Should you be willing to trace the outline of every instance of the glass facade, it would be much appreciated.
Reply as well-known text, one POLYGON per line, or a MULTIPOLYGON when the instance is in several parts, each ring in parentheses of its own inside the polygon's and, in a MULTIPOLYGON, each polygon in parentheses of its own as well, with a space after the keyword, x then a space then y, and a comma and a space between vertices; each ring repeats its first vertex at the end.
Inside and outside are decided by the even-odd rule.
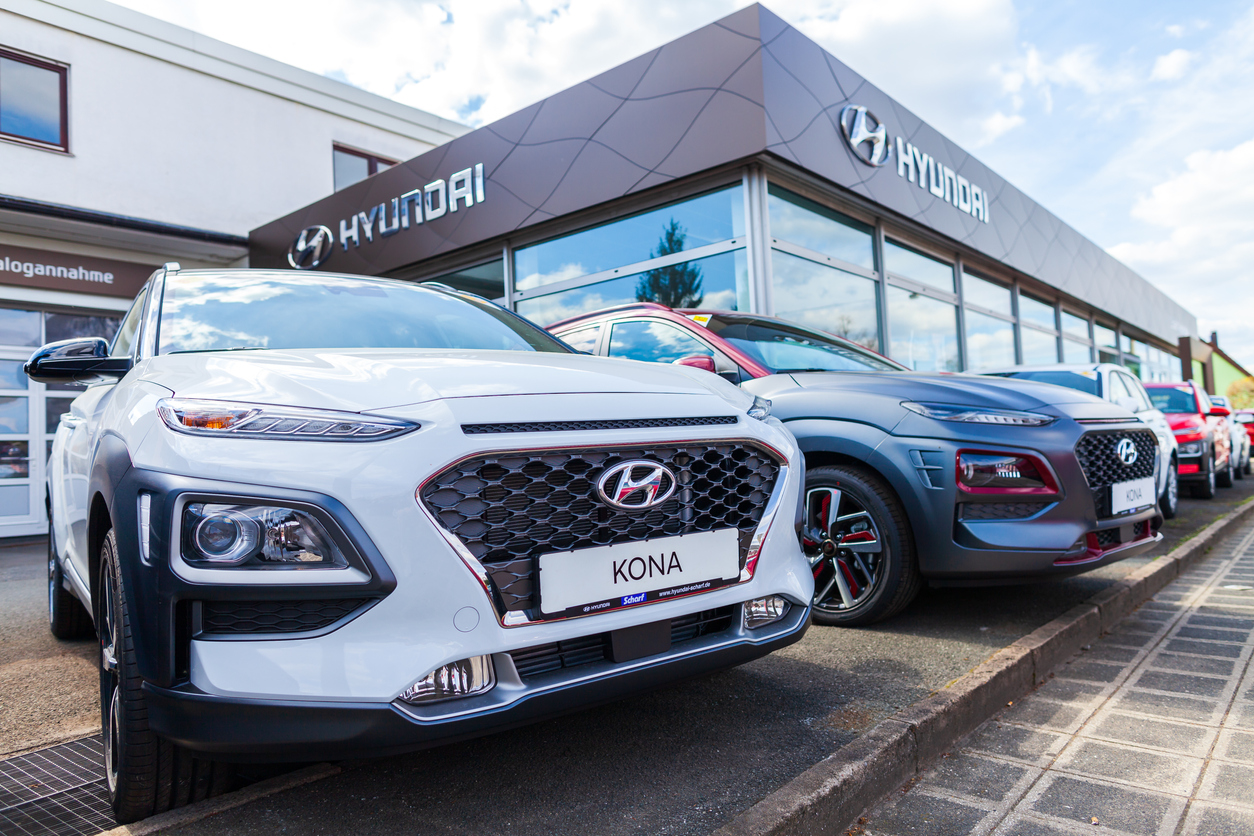
POLYGON ((640 263, 744 236, 744 200, 741 188, 729 188, 516 250, 514 254, 515 289, 526 290, 640 263))
MULTIPOLYGON (((1092 322, 1079 303, 1017 291, 1017 280, 958 268, 961 252, 946 253, 933 244, 908 244, 890 229, 833 208, 817 199, 761 178, 755 188, 748 173, 740 184, 709 188, 690 197, 543 240, 504 244, 502 257, 430 278, 507 304, 542 326, 612 306, 654 302, 677 308, 720 309, 766 313, 855 341, 917 370, 955 371, 1057 363, 1122 362, 1145 379, 1179 379, 1176 357, 1152 345, 1123 338, 1111 326, 1092 322), (755 196, 768 233, 758 240, 765 252, 754 254, 746 221, 755 196)), ((603 335, 612 354, 674 361, 687 351, 657 332, 605 334, 592 327, 567 335, 576 350, 594 351, 603 335)), ((32 327, 16 313, 0 314, 0 333, 7 329, 16 341, 32 327)))
POLYGON ((1014 323, 969 309, 965 313, 965 319, 967 350, 967 368, 972 370, 1002 368, 1015 365, 1014 323))
POLYGON ((890 357, 916 371, 959 371, 956 310, 954 305, 902 288, 890 286, 885 289, 890 323, 890 357))

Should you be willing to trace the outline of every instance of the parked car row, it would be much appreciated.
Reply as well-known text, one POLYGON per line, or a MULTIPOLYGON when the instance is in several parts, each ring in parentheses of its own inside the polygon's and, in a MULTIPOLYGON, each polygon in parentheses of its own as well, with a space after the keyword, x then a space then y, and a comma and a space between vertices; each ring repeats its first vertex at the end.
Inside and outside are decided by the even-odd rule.
MULTIPOLYGON (((89 382, 57 429, 47 472, 49 627, 61 639, 97 633, 107 782, 118 820, 132 821, 230 787, 232 760, 283 761, 386 755, 505 728, 756 658, 800 639, 811 622, 858 627, 900 612, 923 586, 1027 582, 1075 574, 1147 551, 1175 503, 1174 474, 1207 457, 1231 469, 1231 437, 1212 428, 1198 460, 1180 428, 1166 436, 1152 419, 1153 406, 1103 394, 1125 375, 1099 367, 1078 375, 1099 389, 1004 377, 916 373, 851 341, 768 317, 637 303, 541 327, 485 300, 447 288, 360 277, 268 271, 182 271, 168 264, 140 292, 114 340, 71 340, 42 347, 25 366, 32 380, 89 382)), ((1218 409, 1193 393, 1203 425, 1218 409)))

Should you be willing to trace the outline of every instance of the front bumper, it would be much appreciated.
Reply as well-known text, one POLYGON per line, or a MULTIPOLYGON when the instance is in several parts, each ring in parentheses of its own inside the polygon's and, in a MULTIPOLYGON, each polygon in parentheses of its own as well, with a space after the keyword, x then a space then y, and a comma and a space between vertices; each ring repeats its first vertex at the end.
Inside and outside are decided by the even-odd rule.
POLYGON ((1112 517, 1099 518, 1094 498, 1074 451, 1082 428, 1065 420, 1057 426, 1027 433, 1005 434, 1009 444, 998 438, 964 440, 898 436, 887 436, 870 462, 884 473, 897 472, 893 485, 906 505, 914 530, 921 572, 932 585, 971 585, 1033 581, 1076 574, 1147 552, 1162 539, 1156 532, 1163 518, 1156 504, 1112 517), (1060 492, 1052 496, 973 496, 957 489, 955 470, 958 451, 984 449, 1031 454, 1047 461, 1058 479, 1060 492), (1030 509, 1006 509, 1019 512, 1012 518, 970 519, 964 506, 984 503, 1035 506, 1030 509), (925 451, 940 469, 917 467, 925 451), (1036 443, 1030 448, 1021 445, 1026 436, 1036 443), (1093 537, 1102 541, 1094 549, 1093 537))
POLYGON ((384 756, 422 749, 499 731, 564 714, 748 662, 800 640, 809 626, 809 606, 793 606, 781 621, 753 630, 743 628, 738 607, 730 630, 688 642, 666 653, 620 664, 606 662, 565 669, 524 682, 518 677, 508 654, 494 654, 499 685, 481 696, 417 707, 398 702, 304 700, 234 697, 205 693, 189 682, 168 689, 145 683, 150 727, 162 736, 193 751, 237 761, 275 762, 384 756))

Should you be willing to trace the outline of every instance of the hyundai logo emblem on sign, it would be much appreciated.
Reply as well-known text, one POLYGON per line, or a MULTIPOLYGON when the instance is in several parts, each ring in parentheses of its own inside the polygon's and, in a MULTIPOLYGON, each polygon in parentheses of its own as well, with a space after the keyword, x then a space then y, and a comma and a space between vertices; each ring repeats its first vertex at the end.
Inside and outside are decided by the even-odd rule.
POLYGON ((317 225, 302 230, 288 251, 287 259, 293 269, 315 269, 326 261, 331 255, 334 243, 331 230, 325 226, 317 225))
POLYGON ((874 115, 869 113, 865 107, 858 105, 848 105, 842 109, 839 119, 845 139, 860 161, 872 167, 884 166, 891 154, 891 146, 888 141, 887 129, 874 115), (877 126, 872 130, 868 125, 868 120, 877 126))
POLYGON ((641 510, 661 505, 675 492, 677 481, 673 473, 663 465, 650 461, 639 460, 620 463, 606 470, 597 481, 597 492, 602 501, 611 507, 626 510, 641 510))
POLYGON ((1122 463, 1126 466, 1132 466, 1137 461, 1139 454, 1135 444, 1130 438, 1125 438, 1120 440, 1116 448, 1116 454, 1122 463))

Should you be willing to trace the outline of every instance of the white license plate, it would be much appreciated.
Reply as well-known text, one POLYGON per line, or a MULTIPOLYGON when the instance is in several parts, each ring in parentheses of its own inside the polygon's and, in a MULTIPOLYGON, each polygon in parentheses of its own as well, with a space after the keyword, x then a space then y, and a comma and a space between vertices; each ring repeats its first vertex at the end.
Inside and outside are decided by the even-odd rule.
POLYGON ((735 581, 739 576, 739 536, 736 528, 540 555, 539 560, 539 595, 541 612, 548 616, 568 616, 594 613, 709 591, 735 581))
POLYGON ((1116 514, 1126 511, 1152 505, 1156 500, 1156 486, 1154 477, 1145 478, 1117 483, 1111 486, 1112 513, 1116 514))

